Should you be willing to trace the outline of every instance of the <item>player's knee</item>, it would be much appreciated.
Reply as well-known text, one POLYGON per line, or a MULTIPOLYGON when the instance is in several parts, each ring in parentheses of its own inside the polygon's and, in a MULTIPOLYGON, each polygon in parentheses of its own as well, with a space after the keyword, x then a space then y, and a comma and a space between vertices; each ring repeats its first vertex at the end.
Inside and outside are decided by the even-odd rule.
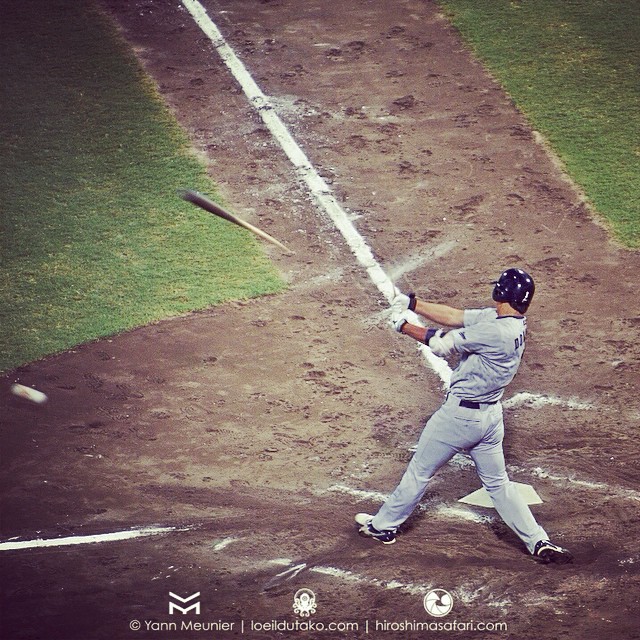
POLYGON ((507 475, 494 477, 489 479, 485 478, 481 479, 486 490, 490 495, 504 492, 510 484, 510 481, 507 475))

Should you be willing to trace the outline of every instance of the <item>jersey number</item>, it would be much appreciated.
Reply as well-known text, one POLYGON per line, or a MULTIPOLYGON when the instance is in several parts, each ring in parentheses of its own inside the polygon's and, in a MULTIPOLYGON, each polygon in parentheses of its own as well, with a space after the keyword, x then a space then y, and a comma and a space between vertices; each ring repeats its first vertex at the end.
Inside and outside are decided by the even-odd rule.
POLYGON ((525 335, 523 332, 519 337, 515 339, 515 350, 516 350, 523 346, 525 342, 525 335))

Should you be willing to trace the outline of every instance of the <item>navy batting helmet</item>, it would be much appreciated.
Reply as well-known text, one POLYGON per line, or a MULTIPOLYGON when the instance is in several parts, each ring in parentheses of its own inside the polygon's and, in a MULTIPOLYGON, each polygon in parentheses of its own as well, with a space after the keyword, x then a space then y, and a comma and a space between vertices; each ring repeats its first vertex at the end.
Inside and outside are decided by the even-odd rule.
POLYGON ((493 300, 497 302, 507 302, 520 313, 525 313, 529 306, 533 297, 535 289, 534 281, 530 275, 521 269, 511 268, 503 272, 500 276, 498 280, 493 283, 495 285, 492 296, 493 300))

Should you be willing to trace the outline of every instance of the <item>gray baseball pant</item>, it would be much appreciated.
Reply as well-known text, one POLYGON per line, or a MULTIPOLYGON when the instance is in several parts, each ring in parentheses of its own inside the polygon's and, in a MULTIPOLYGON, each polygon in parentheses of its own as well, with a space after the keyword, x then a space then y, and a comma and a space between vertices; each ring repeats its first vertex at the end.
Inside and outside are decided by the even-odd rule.
POLYGON ((490 496, 498 513, 505 522, 523 541, 532 554, 538 541, 548 539, 546 532, 537 522, 515 484, 509 480, 506 470, 502 444, 504 436, 504 424, 501 404, 490 405, 482 404, 480 409, 462 408, 456 397, 451 394, 428 421, 420 437, 417 448, 398 486, 385 502, 373 519, 372 524, 376 530, 396 528, 407 519, 421 500, 433 475, 457 453, 467 449, 475 463, 477 473, 490 496))

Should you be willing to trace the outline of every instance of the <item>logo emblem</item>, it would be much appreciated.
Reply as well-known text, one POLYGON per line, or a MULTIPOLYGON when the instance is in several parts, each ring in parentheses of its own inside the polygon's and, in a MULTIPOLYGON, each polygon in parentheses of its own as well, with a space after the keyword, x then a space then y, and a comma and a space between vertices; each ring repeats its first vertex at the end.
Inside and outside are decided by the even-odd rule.
POLYGON ((304 588, 299 590, 295 594, 293 608, 294 612, 301 617, 308 617, 312 614, 316 614, 316 598, 314 592, 309 589, 304 588))
POLYGON ((453 607, 453 597, 449 592, 443 589, 433 589, 426 594, 424 598, 424 605, 425 609, 431 616, 438 617, 445 617, 450 613, 453 607))
MULTIPOLYGON (((196 615, 200 615, 200 602, 195 602, 186 608, 171 601, 169 603, 169 614, 173 615, 174 611, 178 610, 184 615, 193 610, 196 615)), ((200 592, 197 592, 185 598, 183 598, 172 592, 169 592, 169 596, 185 605, 196 598, 200 597, 200 592)))

